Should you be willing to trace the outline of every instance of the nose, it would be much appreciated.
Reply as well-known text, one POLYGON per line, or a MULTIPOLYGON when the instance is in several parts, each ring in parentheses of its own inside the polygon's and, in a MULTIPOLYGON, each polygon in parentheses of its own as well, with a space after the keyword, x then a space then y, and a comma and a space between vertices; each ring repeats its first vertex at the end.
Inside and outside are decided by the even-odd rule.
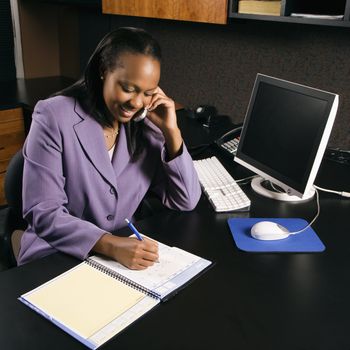
POLYGON ((134 109, 140 109, 144 107, 145 103, 144 99, 142 95, 143 94, 136 94, 129 102, 130 106, 134 109))

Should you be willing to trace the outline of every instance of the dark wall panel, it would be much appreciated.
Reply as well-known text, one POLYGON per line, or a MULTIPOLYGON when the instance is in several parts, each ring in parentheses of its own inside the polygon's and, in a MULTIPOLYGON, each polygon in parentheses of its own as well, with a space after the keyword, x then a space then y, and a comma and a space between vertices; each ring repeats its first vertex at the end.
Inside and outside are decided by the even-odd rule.
POLYGON ((12 25, 10 5, 10 0, 1 0, 0 3, 0 81, 4 81, 14 79, 16 78, 16 74, 14 56, 14 47, 12 25))
POLYGON ((96 44, 97 36, 111 29, 121 26, 139 26, 149 31, 160 41, 163 51, 163 60, 161 86, 176 101, 190 107, 204 103, 216 105, 220 114, 229 115, 235 123, 243 120, 256 74, 259 72, 340 94, 340 105, 339 110, 329 145, 335 147, 350 148, 350 30, 346 28, 339 28, 255 21, 236 21, 226 26, 174 21, 159 20, 131 17, 101 15, 89 13, 85 16, 82 12, 81 33, 91 33, 82 37, 82 63, 86 62, 88 56, 96 44))

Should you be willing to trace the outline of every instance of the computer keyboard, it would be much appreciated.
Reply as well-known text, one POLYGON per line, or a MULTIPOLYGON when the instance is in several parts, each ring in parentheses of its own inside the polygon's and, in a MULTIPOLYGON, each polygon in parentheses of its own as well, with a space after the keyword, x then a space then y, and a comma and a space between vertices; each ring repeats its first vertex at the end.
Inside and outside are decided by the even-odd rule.
POLYGON ((219 212, 236 211, 245 211, 250 209, 250 200, 232 177, 216 157, 214 157, 198 160, 194 160, 194 166, 197 172, 203 190, 213 207, 215 211, 219 212))

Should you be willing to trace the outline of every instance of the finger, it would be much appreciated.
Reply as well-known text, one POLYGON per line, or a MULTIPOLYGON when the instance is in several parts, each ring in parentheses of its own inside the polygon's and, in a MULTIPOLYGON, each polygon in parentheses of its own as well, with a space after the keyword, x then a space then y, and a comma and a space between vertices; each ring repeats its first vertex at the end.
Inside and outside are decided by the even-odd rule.
POLYGON ((143 260, 141 259, 136 262, 135 262, 129 266, 128 267, 129 269, 136 270, 143 270, 149 267, 154 265, 155 262, 154 262, 147 260, 143 260))
POLYGON ((158 86, 156 92, 157 93, 159 93, 165 96, 166 96, 165 92, 158 86))
POLYGON ((159 87, 157 87, 157 89, 153 92, 152 97, 153 98, 157 97, 158 96, 166 97, 169 98, 163 90, 159 87))
POLYGON ((158 242, 148 237, 144 237, 144 242, 147 246, 152 247, 154 247, 157 251, 158 249, 158 242))
POLYGON ((151 260, 146 259, 144 253, 142 257, 140 257, 131 259, 126 266, 131 269, 135 270, 144 269, 148 267, 153 265, 156 262, 151 260))
POLYGON ((139 266, 142 268, 146 268, 150 267, 154 265, 156 261, 154 261, 143 259, 143 260, 139 262, 139 266))
POLYGON ((144 254, 143 259, 143 260, 151 262, 153 262, 153 263, 159 260, 159 256, 158 253, 148 253, 148 252, 144 254))
POLYGON ((130 269, 133 270, 144 270, 149 266, 145 266, 140 264, 135 264, 127 267, 130 269))
POLYGON ((144 247, 143 248, 145 252, 154 254, 158 254, 158 244, 156 242, 148 241, 144 247))
POLYGON ((171 108, 174 104, 173 101, 168 98, 164 97, 162 97, 158 96, 151 104, 148 109, 150 111, 154 111, 157 107, 161 105, 167 108, 171 108))
POLYGON ((146 108, 149 110, 152 106, 155 101, 160 98, 169 98, 163 94, 158 93, 154 93, 152 96, 150 101, 146 108))
POLYGON ((141 241, 137 241, 135 247, 134 246, 134 251, 136 262, 141 259, 145 259, 153 261, 158 259, 158 246, 157 242, 145 238, 141 241))

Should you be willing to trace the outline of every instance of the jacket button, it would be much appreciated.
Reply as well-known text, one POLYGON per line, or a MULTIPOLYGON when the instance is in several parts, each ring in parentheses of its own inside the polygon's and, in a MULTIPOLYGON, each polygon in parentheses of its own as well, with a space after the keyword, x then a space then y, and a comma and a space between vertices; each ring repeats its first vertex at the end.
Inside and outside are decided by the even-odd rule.
POLYGON ((108 215, 107 218, 108 221, 112 221, 114 218, 114 216, 112 215, 108 215))
POLYGON ((113 195, 115 195, 116 192, 114 188, 112 186, 110 189, 110 193, 113 195))

